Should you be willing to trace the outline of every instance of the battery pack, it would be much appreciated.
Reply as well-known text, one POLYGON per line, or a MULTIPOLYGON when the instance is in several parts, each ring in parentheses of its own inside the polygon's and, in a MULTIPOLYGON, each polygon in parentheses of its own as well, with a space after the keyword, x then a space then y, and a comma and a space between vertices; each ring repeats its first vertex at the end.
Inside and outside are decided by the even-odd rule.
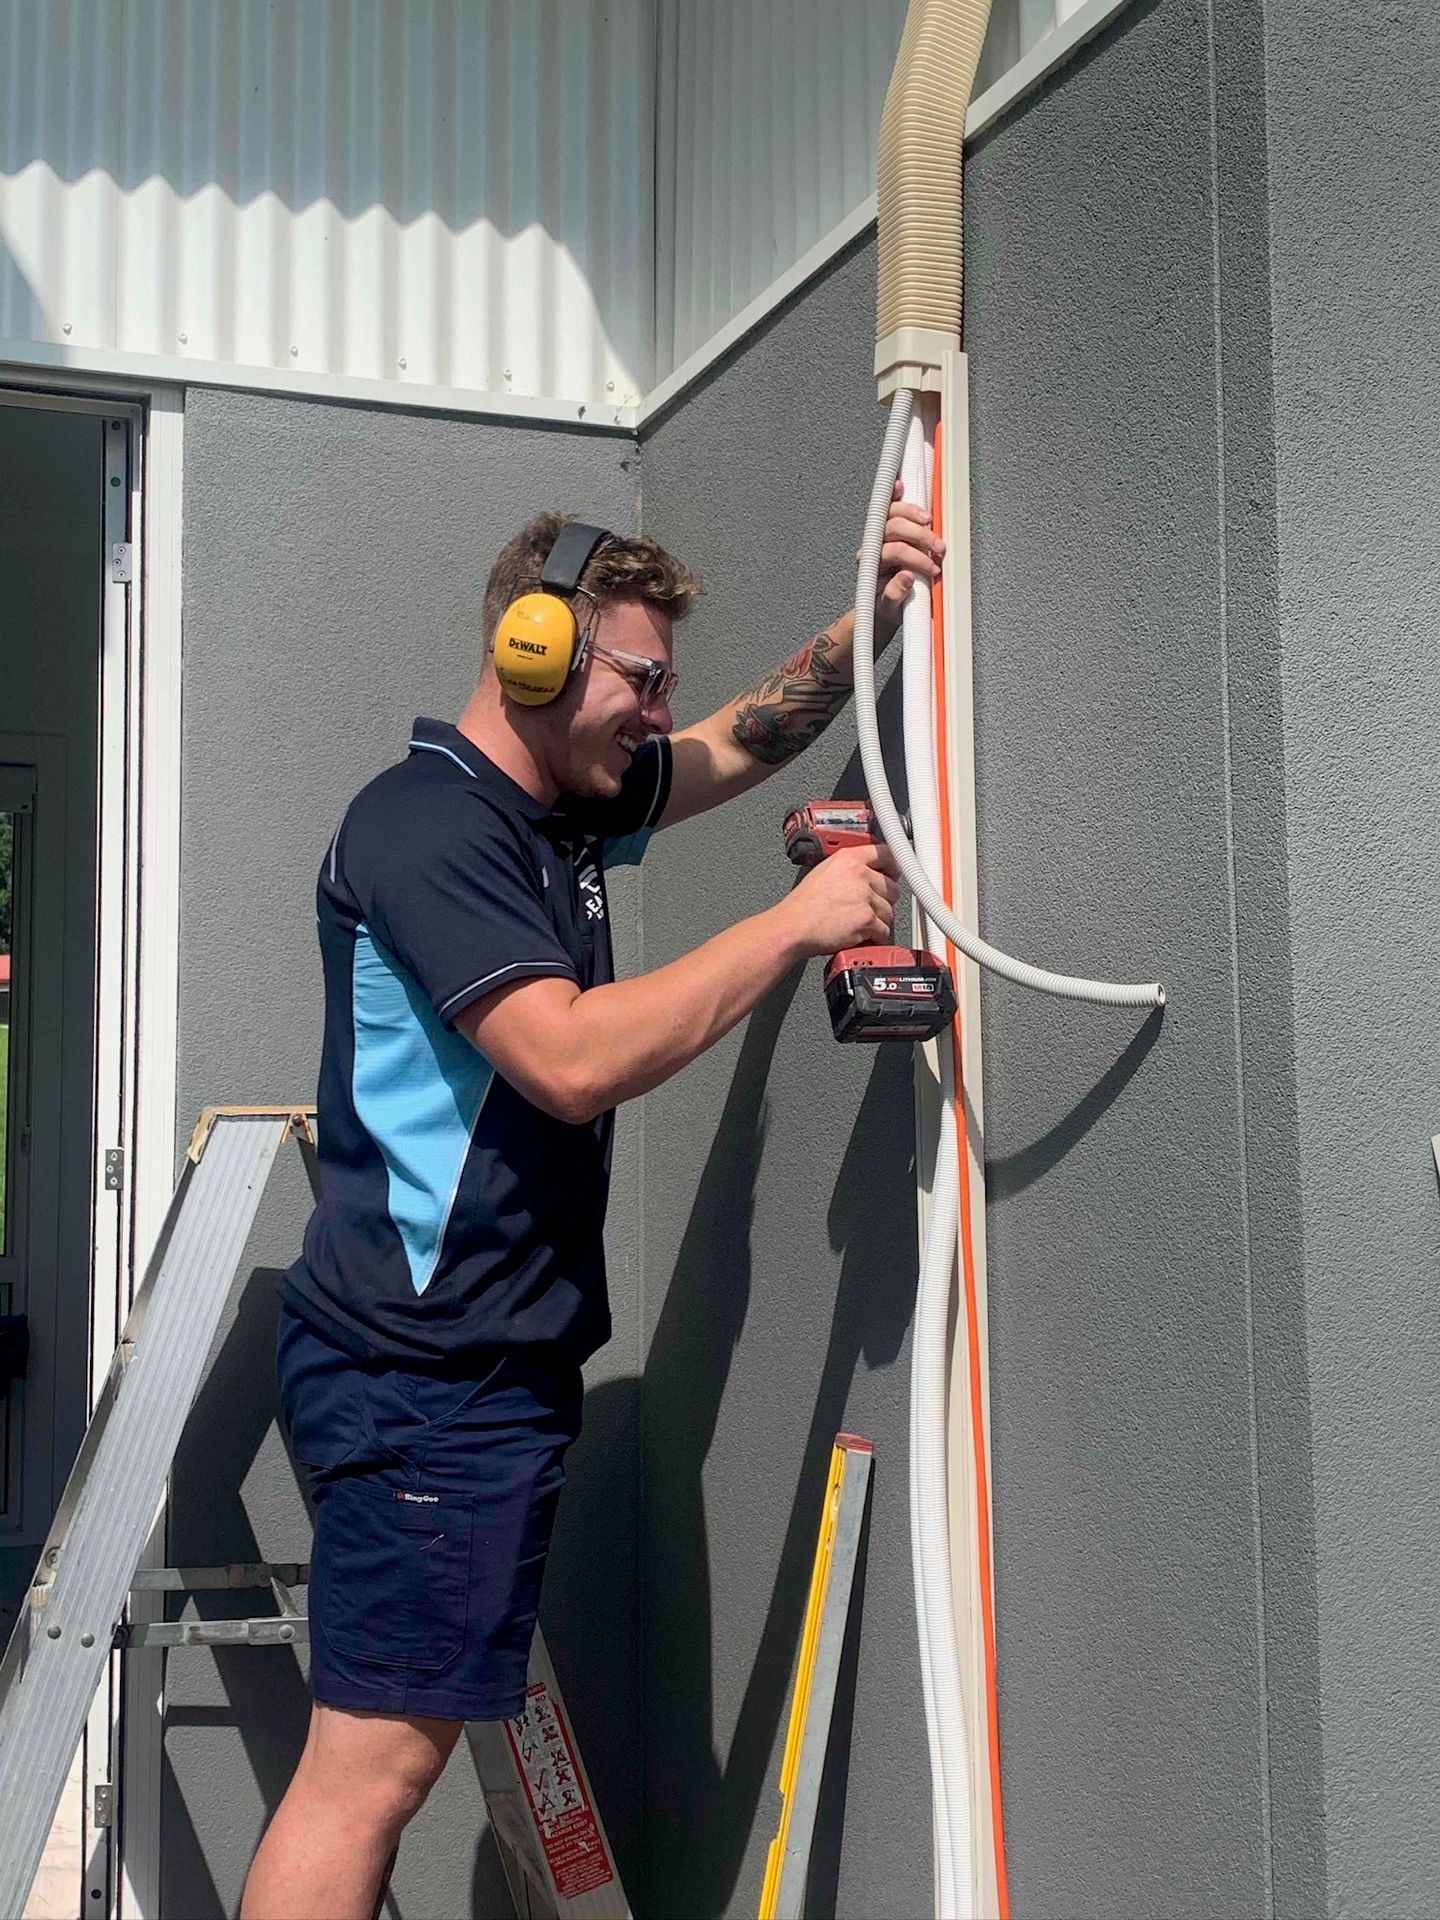
POLYGON ((943 1031, 952 1021, 958 1008, 950 969, 931 952, 899 947, 868 947, 840 951, 829 961, 823 982, 834 1038, 845 1043, 876 1043, 889 1040, 924 1041, 943 1031))

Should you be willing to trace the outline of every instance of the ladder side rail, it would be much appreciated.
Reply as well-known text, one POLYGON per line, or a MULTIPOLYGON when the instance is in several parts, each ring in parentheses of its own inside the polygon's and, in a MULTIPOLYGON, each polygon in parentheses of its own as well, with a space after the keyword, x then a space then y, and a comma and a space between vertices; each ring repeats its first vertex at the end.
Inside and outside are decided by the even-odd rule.
POLYGON ((530 1920, 632 1920, 631 1910, 542 1633, 537 1624, 528 1665, 526 1710, 511 1721, 469 1721, 465 1729, 516 1912, 530 1920), (547 1808, 536 1798, 544 1764, 558 1756, 560 1766, 573 1774, 574 1804, 547 1808), (528 1742, 551 1750, 531 1757, 528 1742))
MULTIPOLYGON (((186 1161, 141 1285, 137 1291, 52 1520, 31 1586, 31 1598, 43 1601, 54 1572, 82 1490, 107 1430, 120 1384, 127 1371, 153 1290, 195 1170, 194 1162, 186 1161)), ((0 1662, 0 1716, 3 1712, 17 1659, 18 1633, 13 1634, 0 1662)))
POLYGON ((144 1308, 143 1326, 127 1368, 122 1364, 102 1430, 63 1502, 68 1518, 49 1576, 42 1614, 29 1620, 27 1657, 7 1663, 0 1705, 0 1803, 7 1811, 0 1837, 0 1913, 22 1912, 93 1693, 105 1666, 135 1569, 164 1494, 170 1467, 236 1277, 265 1183, 292 1118, 270 1115, 217 1117, 202 1158, 186 1178, 144 1308))

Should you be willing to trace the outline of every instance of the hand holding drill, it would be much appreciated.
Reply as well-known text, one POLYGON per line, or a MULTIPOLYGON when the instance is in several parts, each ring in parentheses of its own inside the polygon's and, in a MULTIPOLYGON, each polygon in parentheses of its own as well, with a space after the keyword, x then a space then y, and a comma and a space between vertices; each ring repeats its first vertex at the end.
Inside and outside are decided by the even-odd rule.
POLYGON ((892 855, 882 842, 844 848, 810 868, 798 882, 785 905, 796 916, 801 940, 810 956, 829 956, 843 949, 889 943, 892 934, 899 897, 899 872, 892 855))
POLYGON ((958 1005, 949 968, 932 953, 890 945, 899 893, 897 865, 879 835, 868 803, 836 800, 810 803, 787 814, 783 829, 787 857, 808 872, 790 897, 807 915, 813 953, 832 953, 823 981, 835 1039, 845 1042, 929 1039, 949 1026, 958 1005))

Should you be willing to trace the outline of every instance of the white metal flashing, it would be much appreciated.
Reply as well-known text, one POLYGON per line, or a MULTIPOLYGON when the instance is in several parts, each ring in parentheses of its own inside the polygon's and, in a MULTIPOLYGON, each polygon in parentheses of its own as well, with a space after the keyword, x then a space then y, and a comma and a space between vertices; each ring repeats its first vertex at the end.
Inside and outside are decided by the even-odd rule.
POLYGON ((80 382, 101 380, 147 391, 159 384, 175 387, 220 387, 415 411, 479 416, 509 422, 568 426, 608 432, 634 431, 640 412, 636 406, 599 405, 416 383, 413 387, 384 380, 238 365, 96 348, 71 348, 11 339, 0 341, 0 378, 11 368, 33 375, 64 374, 80 382))
MULTIPOLYGON (((638 426, 643 429, 779 307, 786 303, 872 225, 876 216, 876 196, 872 193, 800 258, 645 397, 638 410, 638 426)), ((966 141, 973 141, 1034 91, 1128 5, 1131 0, 1081 0, 1074 10, 971 104, 966 121, 966 141)))
POLYGON ((637 426, 645 427, 766 318, 801 289, 876 221, 876 196, 872 193, 792 266, 713 335, 710 339, 646 396, 638 410, 637 426))

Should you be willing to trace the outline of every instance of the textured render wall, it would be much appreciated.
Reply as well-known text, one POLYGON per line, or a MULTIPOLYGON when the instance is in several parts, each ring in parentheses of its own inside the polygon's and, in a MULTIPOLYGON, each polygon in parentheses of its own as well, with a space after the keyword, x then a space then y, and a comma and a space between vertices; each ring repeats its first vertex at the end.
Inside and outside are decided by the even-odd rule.
MULTIPOLYGON (((813 1911, 860 1916, 923 1914, 930 1907, 928 1787, 908 1569, 905 1384, 915 1264, 910 1051, 834 1047, 815 967, 765 1001, 744 1027, 644 1103, 645 1528, 646 1912, 694 1920, 753 1911, 778 1810, 776 1768, 831 1444, 842 1427, 868 1435, 877 1447, 872 1515, 860 1594, 858 1662, 837 1714, 839 1751, 851 1753, 847 1784, 831 1801, 812 1894, 813 1911)), ((700 568, 707 593, 678 639, 679 723, 701 716, 772 667, 850 601, 856 527, 883 427, 868 379, 871 263, 853 256, 660 423, 642 449, 642 524, 700 568)), ((643 962, 656 966, 783 893, 790 875, 779 841, 783 811, 811 795, 863 791, 847 721, 799 764, 721 812, 659 836, 645 864, 643 962)))
MULTIPOLYGON (((484 577, 497 546, 531 512, 559 504, 622 528, 634 523, 633 445, 623 440, 194 390, 186 419, 181 1115, 185 1128, 202 1103, 313 1097, 322 1009, 312 901, 315 873, 343 805, 370 775, 401 754, 417 711, 453 718, 474 680, 484 577)), ((612 1835, 633 1878, 638 1825, 635 1560, 637 1461, 636 1144, 627 1126, 617 1154, 611 1261, 617 1336, 594 1370, 585 1437, 577 1448, 544 1604, 557 1663, 612 1835)), ((163 1910, 193 1920, 234 1911, 250 1852, 298 1754, 308 1706, 299 1662, 288 1651, 174 1654, 170 1659, 163 1910)), ((175 1487, 170 1547, 181 1565, 306 1556, 309 1526, 273 1420, 273 1289, 262 1271, 247 1289, 191 1423, 175 1487)), ((394 1907, 402 1915, 510 1914, 492 1844, 481 1836, 478 1788, 463 1745, 406 1845, 395 1877, 394 1907)), ((285 1167, 247 1253, 248 1266, 283 1267, 297 1249, 308 1197, 297 1163, 285 1167)), ((617 896, 617 929, 634 920, 617 896)))
POLYGON ((1414 0, 1349 12, 1299 0, 1267 0, 1281 605, 1306 1283, 1315 1395, 1315 1471, 1331 1910, 1362 1920, 1419 1920, 1435 1911, 1440 1877, 1440 1674, 1434 1657, 1440 1619, 1434 1572, 1440 1528, 1440 1306, 1440 1211, 1429 1141, 1440 1106, 1440 1049, 1432 1007, 1440 957, 1440 853, 1436 801, 1440 743, 1437 661, 1440 400, 1434 322, 1440 243, 1434 209, 1440 189, 1440 13, 1414 0))
MULTIPOLYGON (((1044 1002, 997 984, 986 995, 996 1527, 1002 1726, 1013 1908, 1042 1917, 1260 1914, 1272 1871, 1277 1912, 1322 1910, 1306 1402, 1295 1246, 1293 1073, 1281 982, 1287 962, 1275 617, 1259 42, 1243 8, 1165 0, 1135 9, 976 151, 968 171, 983 914, 990 935, 1015 950, 1086 972, 1166 979, 1174 998, 1163 1024, 1044 1002), (1268 1728, 1261 1642, 1290 1689, 1268 1728), (1287 1769, 1267 1794, 1267 1734, 1287 1769)), ((914 1264, 908 1072, 903 1058, 834 1049, 812 973, 678 1083, 647 1100, 645 1144, 647 1862, 653 1911, 738 1915, 758 1889, 825 1448, 843 1424, 872 1433, 880 1450, 856 1677, 839 1726, 843 1841, 828 1831, 821 1870, 839 1915, 922 1913, 929 1903, 928 1814, 905 1532, 905 1366, 914 1264)), ((881 426, 869 377, 874 262, 868 245, 838 264, 659 424, 643 445, 642 523, 697 561, 712 589, 682 643, 684 715, 702 713, 842 601, 881 426)), ((777 891, 779 814, 794 799, 855 784, 848 723, 804 765, 712 820, 660 840, 644 880, 644 958, 651 965, 777 891)))
POLYGON ((1002 1705, 1016 1903, 1046 1914, 1217 1912, 1314 1912, 1323 1903, 1304 1355, 1294 1238, 1293 1067, 1284 1005, 1283 763, 1277 699, 1259 32, 1245 7, 1171 2, 1133 11, 1057 85, 983 144, 969 169, 983 901, 993 936, 1095 972, 1164 977, 1174 996, 1162 1026, 1128 1038, 1112 1018, 1030 1001, 996 983, 986 1001, 1002 1705))

